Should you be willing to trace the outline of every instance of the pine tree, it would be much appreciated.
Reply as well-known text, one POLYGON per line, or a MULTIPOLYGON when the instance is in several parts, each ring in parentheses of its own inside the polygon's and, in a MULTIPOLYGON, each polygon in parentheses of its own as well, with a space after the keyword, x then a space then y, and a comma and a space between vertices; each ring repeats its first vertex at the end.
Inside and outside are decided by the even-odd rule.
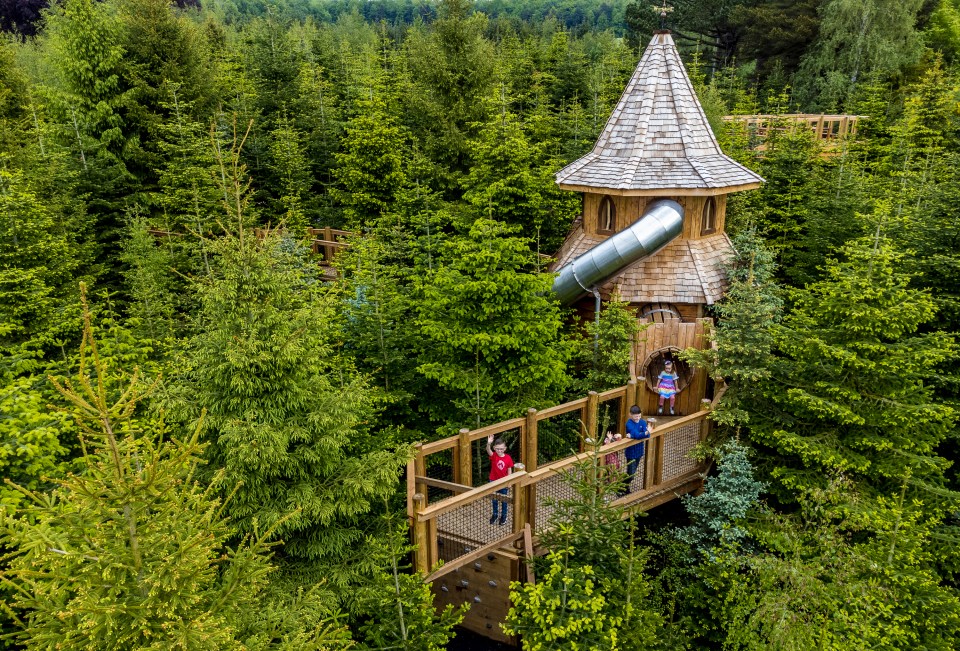
MULTIPOLYGON (((265 606, 263 591, 269 572, 270 529, 264 529, 228 547, 234 526, 222 516, 223 504, 212 496, 223 475, 214 476, 212 487, 202 487, 196 479, 202 447, 198 442, 200 428, 183 438, 168 435, 161 419, 137 417, 138 405, 157 387, 134 370, 118 396, 107 390, 113 370, 105 366, 94 338, 89 312, 85 312, 78 381, 56 385, 85 435, 81 471, 57 482, 58 488, 48 496, 20 488, 29 505, 13 515, 3 515, 3 543, 8 552, 1 578, 16 589, 11 599, 21 630, 17 638, 29 648, 256 649, 330 649, 341 646, 345 635, 317 618, 304 630, 284 630, 283 622, 265 606)), ((311 617, 309 598, 304 600, 304 619, 311 617)))
POLYGON ((316 269, 274 234, 259 240, 242 227, 211 244, 215 259, 212 278, 201 286, 198 332, 188 343, 188 371, 178 385, 179 402, 186 413, 199 419, 199 409, 206 409, 208 456, 212 469, 223 469, 228 482, 243 482, 225 509, 245 533, 272 526, 285 542, 281 550, 287 569, 309 582, 323 576, 340 587, 365 566, 362 541, 369 532, 365 520, 373 506, 392 492, 404 456, 386 448, 390 439, 380 442, 361 425, 376 416, 366 381, 351 370, 335 351, 333 301, 322 290, 316 269))
POLYGON ((515 236, 513 229, 495 220, 477 219, 466 234, 446 242, 442 265, 422 284, 418 323, 424 342, 419 370, 443 390, 425 405, 436 421, 459 428, 464 426, 479 427, 484 423, 517 416, 522 409, 556 401, 565 383, 565 362, 569 354, 560 334, 561 324, 558 306, 548 298, 550 277, 534 272, 536 266, 526 240, 515 236))
POLYGON ((930 381, 940 364, 956 357, 956 347, 951 337, 939 332, 920 334, 917 330, 934 317, 934 302, 928 293, 909 288, 910 277, 902 271, 903 256, 879 236, 855 242, 843 248, 844 261, 829 260, 824 280, 789 294, 793 308, 773 330, 775 359, 769 368, 771 374, 749 404, 751 437, 774 451, 772 474, 779 486, 793 492, 821 485, 833 473, 844 473, 866 490, 887 494, 909 475, 917 487, 941 483, 944 463, 936 451, 951 429, 956 416, 951 406, 934 400, 930 381))

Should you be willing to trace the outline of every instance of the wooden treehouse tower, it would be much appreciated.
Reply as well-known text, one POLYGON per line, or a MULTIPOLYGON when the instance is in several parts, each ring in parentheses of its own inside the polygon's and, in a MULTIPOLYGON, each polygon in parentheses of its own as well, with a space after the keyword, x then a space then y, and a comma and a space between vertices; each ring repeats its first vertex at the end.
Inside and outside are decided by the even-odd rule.
MULTIPOLYGON (((637 344, 628 385, 541 410, 529 409, 524 416, 421 445, 407 469, 407 511, 416 548, 415 568, 425 573, 438 605, 469 603, 471 607, 462 626, 492 639, 516 643, 499 628, 509 609, 509 582, 536 580, 528 560, 540 552, 537 537, 555 522, 555 503, 579 498, 565 476, 579 473, 582 462, 596 455, 617 455, 622 468, 626 449, 641 443, 630 438, 602 446, 604 423, 623 433, 630 406, 639 403, 646 414, 656 413, 656 380, 665 360, 682 348, 706 345, 703 335, 709 324, 703 309, 720 299, 726 285, 721 266, 734 250, 723 229, 727 193, 758 187, 763 179, 722 154, 696 97, 669 32, 657 32, 653 38, 592 152, 557 173, 559 186, 583 193, 583 213, 556 256, 554 292, 560 301, 589 314, 614 294, 629 302, 648 326, 637 344), (511 475, 488 482, 487 436, 503 436, 517 465, 511 475), (506 507, 507 516, 496 522, 490 515, 492 499, 506 507)), ((702 488, 706 466, 690 458, 689 451, 707 436, 710 426, 706 378, 681 367, 677 416, 654 420, 638 472, 627 478, 627 493, 612 503, 641 511, 702 488)))
MULTIPOLYGON (((669 32, 659 31, 654 36, 592 151, 557 173, 559 187, 583 194, 583 212, 556 255, 553 269, 560 272, 555 288, 562 300, 575 306, 585 316, 592 316, 599 302, 617 295, 637 309, 638 319, 651 324, 642 334, 636 350, 634 373, 645 378, 652 391, 665 359, 674 358, 675 370, 680 376, 677 415, 693 413, 706 395, 707 379, 673 357, 677 350, 705 345, 703 335, 710 322, 704 319, 705 307, 721 299, 727 282, 722 267, 734 251, 724 228, 728 193, 760 187, 763 179, 722 153, 693 89, 669 32)), ((653 393, 641 407, 645 414, 655 413, 657 397, 653 393)))

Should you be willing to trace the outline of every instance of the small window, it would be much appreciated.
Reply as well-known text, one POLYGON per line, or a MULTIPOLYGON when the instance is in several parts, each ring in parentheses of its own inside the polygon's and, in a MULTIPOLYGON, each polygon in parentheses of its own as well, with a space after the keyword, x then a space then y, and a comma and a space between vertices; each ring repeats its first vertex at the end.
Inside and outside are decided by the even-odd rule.
POLYGON ((598 214, 598 233, 612 233, 616 231, 616 214, 613 200, 608 196, 604 196, 600 203, 598 214))
POLYGON ((708 234, 716 231, 716 205, 714 197, 709 197, 706 202, 703 209, 701 234, 708 234))

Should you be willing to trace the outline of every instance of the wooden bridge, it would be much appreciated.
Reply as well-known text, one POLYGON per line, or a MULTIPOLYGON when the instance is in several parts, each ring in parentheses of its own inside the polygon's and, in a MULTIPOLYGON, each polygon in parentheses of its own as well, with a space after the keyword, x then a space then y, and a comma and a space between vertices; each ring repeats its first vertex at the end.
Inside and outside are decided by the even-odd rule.
POLYGON ((756 139, 757 143, 753 148, 759 151, 765 150, 766 146, 765 142, 771 131, 785 131, 799 129, 808 129, 813 133, 814 139, 820 142, 824 155, 830 155, 843 141, 856 135, 858 121, 866 117, 858 115, 798 114, 759 115, 732 115, 723 117, 724 121, 744 124, 752 138, 756 139))
MULTIPOLYGON (((534 580, 524 560, 537 553, 536 538, 551 522, 556 501, 578 498, 567 477, 580 471, 580 464, 594 455, 616 453, 624 468, 623 450, 641 442, 628 439, 598 447, 608 429, 623 433, 631 404, 649 404, 647 383, 642 376, 621 387, 538 411, 532 408, 522 417, 474 430, 461 429, 460 435, 421 445, 407 471, 407 508, 416 547, 414 568, 425 573, 436 596, 436 605, 471 603, 463 626, 495 640, 517 643, 502 632, 499 626, 509 609, 509 581, 534 580), (507 441, 510 455, 521 462, 510 476, 487 484, 488 460, 485 441, 491 433, 507 441), (509 506, 506 524, 490 524, 491 500, 495 497, 509 506)), ((709 434, 711 400, 704 400, 699 411, 682 417, 648 418, 651 430, 642 464, 629 486, 631 492, 611 503, 637 510, 649 509, 702 488, 706 467, 687 454, 709 434)))

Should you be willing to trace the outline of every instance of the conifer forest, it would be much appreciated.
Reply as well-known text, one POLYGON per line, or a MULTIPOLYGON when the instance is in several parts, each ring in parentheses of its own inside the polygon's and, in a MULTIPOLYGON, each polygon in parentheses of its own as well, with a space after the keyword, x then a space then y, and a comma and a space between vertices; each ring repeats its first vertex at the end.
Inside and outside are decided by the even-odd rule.
POLYGON ((916 650, 953 651, 960 643, 960 0, 0 0, 0 649, 84 651, 448 650, 916 650), (597 190, 557 176, 606 140, 604 129, 624 108, 652 37, 683 62, 668 82, 682 91, 731 166, 759 181, 700 191, 597 190), (557 301, 555 279, 580 237, 618 238, 649 199, 677 199, 684 230, 678 241, 702 275, 680 273, 665 242, 614 289, 585 288, 576 302, 557 301), (475 530, 500 539, 517 560, 506 580, 476 580, 499 552, 483 538, 462 547, 457 585, 444 526, 475 493, 475 530), (696 469, 694 483, 642 509, 630 495, 653 496, 669 432, 698 417, 701 435, 673 461, 696 469), (716 300, 638 299, 627 294, 669 277, 716 291, 716 300), (552 463, 565 463, 563 498, 521 491, 552 463), (628 448, 630 407, 639 398, 654 439, 628 448), (705 327, 700 343, 654 345, 654 329, 705 327), (714 285, 703 276, 700 242, 721 242, 714 285), (518 464, 505 479, 493 474, 499 446, 518 464), (589 417, 546 420, 569 402, 589 417), (616 394, 619 413, 595 409, 616 394), (484 623, 498 599, 504 615, 484 623))

